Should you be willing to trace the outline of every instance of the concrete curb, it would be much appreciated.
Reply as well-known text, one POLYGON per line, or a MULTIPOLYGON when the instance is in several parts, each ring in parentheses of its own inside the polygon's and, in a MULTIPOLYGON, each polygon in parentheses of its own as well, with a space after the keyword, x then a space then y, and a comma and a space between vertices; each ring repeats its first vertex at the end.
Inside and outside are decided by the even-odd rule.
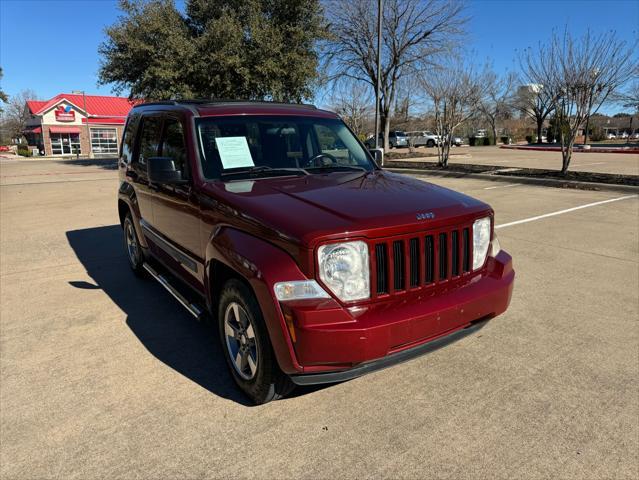
MULTIPOLYGON (((607 153, 630 154, 639 154, 639 148, 627 148, 593 147, 587 150, 575 147, 572 153, 607 153)), ((498 148, 506 149, 519 150, 544 151, 560 152, 561 151, 560 147, 541 147, 521 145, 523 146, 515 145, 502 145, 498 148)))
POLYGON ((639 186, 585 182, 572 180, 546 179, 531 177, 525 177, 498 175, 479 173, 447 172, 434 170, 403 168, 384 168, 387 170, 397 173, 405 173, 436 176, 441 177, 466 178, 466 177, 505 183, 519 183, 528 185, 547 186, 557 188, 570 188, 586 190, 603 190, 617 192, 639 194, 639 186))

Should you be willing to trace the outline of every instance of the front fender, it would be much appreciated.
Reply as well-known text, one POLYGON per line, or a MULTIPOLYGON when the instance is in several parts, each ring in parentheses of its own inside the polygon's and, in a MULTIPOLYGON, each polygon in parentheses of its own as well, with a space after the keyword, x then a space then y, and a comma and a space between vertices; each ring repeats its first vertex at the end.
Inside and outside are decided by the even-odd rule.
MULTIPOLYGON (((141 215, 134 187, 129 183, 125 181, 121 181, 118 191, 118 203, 124 203, 130 212, 132 217, 134 226, 141 246, 145 250, 149 248, 142 230, 140 224, 141 215)), ((125 212, 121 211, 120 204, 118 207, 121 224, 123 223, 125 212)))
MULTIPOLYGON (((211 286, 214 280, 211 276, 213 262, 219 261, 243 277, 251 286, 260 306, 277 360, 283 372, 290 374, 303 371, 296 358, 295 351, 273 289, 274 284, 281 281, 302 280, 306 279, 291 256, 279 248, 263 240, 232 228, 222 228, 211 237, 206 249, 206 266, 205 287, 207 292, 212 292, 211 286)), ((214 299, 209 298, 210 305, 215 305, 214 299)))

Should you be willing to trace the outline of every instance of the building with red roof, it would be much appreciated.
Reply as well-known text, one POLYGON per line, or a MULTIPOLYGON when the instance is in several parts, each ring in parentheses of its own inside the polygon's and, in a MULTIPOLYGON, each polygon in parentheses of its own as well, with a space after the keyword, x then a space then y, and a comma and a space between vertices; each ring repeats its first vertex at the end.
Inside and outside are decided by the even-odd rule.
POLYGON ((78 154, 88 156, 117 155, 126 118, 134 103, 126 98, 122 97, 70 94, 58 94, 48 101, 29 100, 25 103, 29 118, 24 133, 29 145, 37 146, 42 155, 69 156, 78 154))

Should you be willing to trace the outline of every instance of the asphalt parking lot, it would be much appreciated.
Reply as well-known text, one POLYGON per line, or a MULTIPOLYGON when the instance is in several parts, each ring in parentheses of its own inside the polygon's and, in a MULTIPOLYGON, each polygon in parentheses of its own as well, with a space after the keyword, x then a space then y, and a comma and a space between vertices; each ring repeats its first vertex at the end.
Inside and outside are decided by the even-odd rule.
MULTIPOLYGON (((508 168, 533 168, 555 170, 561 170, 561 153, 552 151, 541 151, 506 149, 497 146, 473 147, 464 146, 452 149, 451 163, 486 165, 496 165, 508 168)), ((570 170, 574 171, 621 174, 626 175, 639 175, 639 155, 625 153, 587 153, 575 151, 571 161, 570 170)), ((436 154, 436 149, 423 147, 417 150, 426 154, 436 154)), ((399 149, 398 152, 408 151, 405 149, 399 149)))
POLYGON ((137 279, 129 272, 121 241, 116 205, 117 172, 97 165, 41 161, 25 162, 0 160, 0 477, 4 479, 43 478, 167 478, 171 477, 276 478, 638 478, 639 470, 639 198, 635 195, 603 191, 582 191, 465 179, 433 177, 429 180, 480 198, 494 206, 501 246, 513 256, 518 276, 510 309, 478 333, 442 350, 386 370, 327 388, 302 390, 294 397, 258 407, 249 406, 233 385, 211 329, 194 321, 158 284, 137 279))

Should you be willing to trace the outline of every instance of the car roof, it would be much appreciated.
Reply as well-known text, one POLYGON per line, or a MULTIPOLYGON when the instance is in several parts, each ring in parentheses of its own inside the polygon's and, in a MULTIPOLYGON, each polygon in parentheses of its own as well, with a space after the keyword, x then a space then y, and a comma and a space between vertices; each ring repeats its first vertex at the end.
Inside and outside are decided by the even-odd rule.
POLYGON ((202 117, 239 115, 285 115, 330 118, 340 118, 333 112, 321 109, 309 104, 283 103, 279 102, 236 100, 172 100, 159 102, 147 102, 134 106, 135 111, 150 109, 155 111, 164 110, 187 109, 196 116, 202 117))

